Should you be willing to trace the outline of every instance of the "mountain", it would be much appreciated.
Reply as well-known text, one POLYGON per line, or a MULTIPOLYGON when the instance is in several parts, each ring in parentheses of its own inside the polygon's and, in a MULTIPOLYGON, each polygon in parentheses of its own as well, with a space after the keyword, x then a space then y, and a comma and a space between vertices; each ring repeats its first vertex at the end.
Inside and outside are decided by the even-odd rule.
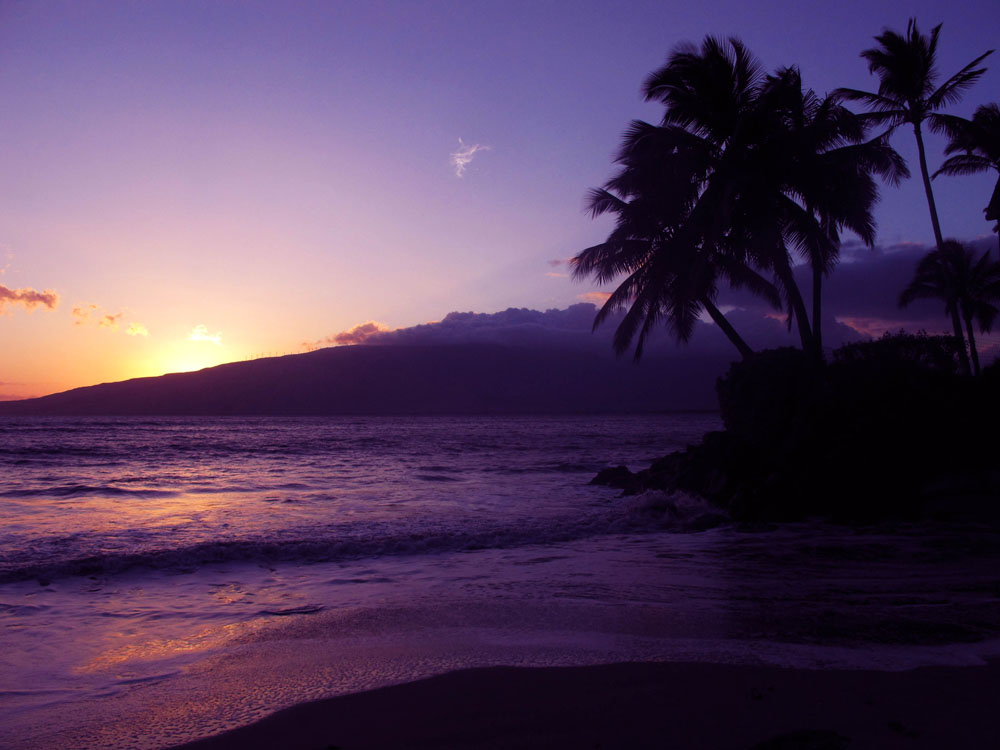
POLYGON ((726 369, 728 357, 647 357, 638 366, 627 357, 617 359, 608 351, 528 347, 486 343, 444 345, 366 345, 333 347, 302 354, 227 364, 198 371, 96 385, 22 401, 0 402, 0 415, 314 415, 594 413, 618 413, 716 409, 714 379, 726 369))

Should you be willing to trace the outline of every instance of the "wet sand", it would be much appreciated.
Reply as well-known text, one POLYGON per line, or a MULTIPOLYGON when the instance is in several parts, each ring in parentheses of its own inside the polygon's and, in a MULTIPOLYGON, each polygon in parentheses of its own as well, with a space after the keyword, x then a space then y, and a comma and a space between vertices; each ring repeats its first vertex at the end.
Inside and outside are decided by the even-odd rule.
POLYGON ((622 748, 746 748, 832 750, 836 748, 1000 748, 1000 661, 978 667, 927 667, 899 672, 813 670, 682 663, 638 663, 580 667, 529 669, 499 667, 459 671, 411 683, 294 706, 250 726, 182 746, 191 750, 265 749, 360 750, 367 748, 622 748))

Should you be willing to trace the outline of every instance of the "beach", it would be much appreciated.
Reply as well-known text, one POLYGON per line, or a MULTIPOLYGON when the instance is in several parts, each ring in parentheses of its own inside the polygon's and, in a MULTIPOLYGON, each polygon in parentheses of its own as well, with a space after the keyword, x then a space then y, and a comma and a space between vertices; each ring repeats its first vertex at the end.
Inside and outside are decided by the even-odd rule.
POLYGON ((860 670, 810 670, 686 663, 664 664, 639 663, 547 669, 492 668, 460 671, 411 683, 295 706, 250 726, 183 746, 184 750, 251 750, 280 747, 290 750, 405 748, 602 748, 831 748, 986 748, 1000 746, 1000 727, 996 720, 1000 662, 977 667, 923 668, 899 672, 860 670))
POLYGON ((156 750, 204 740, 285 747, 535 747, 749 746, 795 730, 836 731, 859 747, 977 746, 941 737, 992 737, 986 724, 1000 650, 1000 531, 977 523, 890 522, 853 527, 823 522, 745 525, 720 516, 696 496, 654 491, 632 496, 588 483, 607 464, 640 468, 718 425, 716 415, 653 415, 645 417, 581 417, 225 419, 199 418, 37 419, 10 421, 0 432, 0 460, 12 467, 0 486, 0 627, 0 746, 29 750, 54 747, 156 750))

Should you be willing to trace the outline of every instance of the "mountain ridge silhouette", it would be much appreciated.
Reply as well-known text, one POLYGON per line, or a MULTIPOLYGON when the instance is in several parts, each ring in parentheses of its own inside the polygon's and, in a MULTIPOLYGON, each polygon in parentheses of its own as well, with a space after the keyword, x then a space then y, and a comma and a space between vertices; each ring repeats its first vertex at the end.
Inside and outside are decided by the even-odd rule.
POLYGON ((488 343, 428 345, 365 345, 323 348, 312 352, 224 364, 194 372, 169 374, 84 387, 32 399, 0 402, 0 416, 99 416, 354 415, 636 413, 687 410, 713 410, 717 408, 714 389, 715 378, 727 368, 727 357, 650 357, 637 365, 628 357, 571 348, 542 348, 488 343))

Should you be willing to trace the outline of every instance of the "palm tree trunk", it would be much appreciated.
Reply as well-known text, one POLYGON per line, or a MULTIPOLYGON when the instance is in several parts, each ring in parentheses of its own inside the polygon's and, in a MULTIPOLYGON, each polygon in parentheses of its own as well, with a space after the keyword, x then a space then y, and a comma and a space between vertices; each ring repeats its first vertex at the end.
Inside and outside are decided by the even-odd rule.
POLYGON ((967 334, 974 375, 979 376, 980 372, 980 364, 974 336, 973 322, 971 317, 963 316, 965 319, 967 334))
POLYGON ((798 326, 803 351, 816 355, 815 338, 809 324, 808 315, 801 293, 796 283, 790 266, 786 260, 777 267, 777 274, 783 286, 798 326))
POLYGON ((968 353, 966 350, 965 339, 962 330, 962 326, 959 314, 956 308, 951 311, 954 335, 957 343, 960 349, 960 363, 964 374, 969 375, 971 371, 968 353))
POLYGON ((744 360, 748 359, 753 355, 753 351, 726 318, 722 312, 707 298, 703 298, 701 302, 706 311, 715 323, 736 347, 744 360))
POLYGON ((821 324, 821 299, 822 273, 820 269, 813 265, 812 272, 812 305, 813 309, 812 330, 815 347, 821 359, 823 355, 821 324))
POLYGON ((929 208, 936 244, 938 251, 943 250, 943 240, 938 217, 927 166, 924 144, 919 122, 915 122, 913 125, 918 148, 919 162, 926 196, 929 208))

